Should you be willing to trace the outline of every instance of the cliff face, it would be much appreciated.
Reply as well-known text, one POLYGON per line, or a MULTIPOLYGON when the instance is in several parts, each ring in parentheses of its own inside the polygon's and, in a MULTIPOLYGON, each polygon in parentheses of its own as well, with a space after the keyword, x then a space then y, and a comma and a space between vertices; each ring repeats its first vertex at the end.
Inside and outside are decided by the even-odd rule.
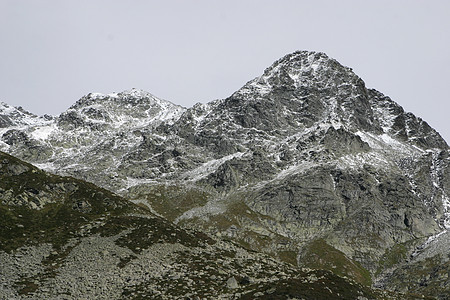
MULTIPOLYGON (((416 285, 418 281, 430 286, 446 280, 441 276, 417 276, 416 266, 431 262, 448 266, 448 255, 431 249, 449 249, 445 232, 450 226, 450 186, 449 147, 436 131, 420 118, 406 112, 396 103, 376 90, 367 89, 363 81, 350 69, 321 53, 301 51, 285 56, 266 69, 263 75, 249 82, 228 98, 186 109, 157 98, 150 94, 134 90, 111 95, 90 94, 79 101, 66 112, 57 117, 40 118, 26 113, 26 121, 19 121, 24 113, 10 108, 1 111, 0 148, 52 172, 70 175, 90 181, 145 205, 172 221, 221 237, 231 238, 244 246, 302 266, 333 270, 336 274, 349 276, 362 283, 421 293, 426 290, 416 285), (404 279, 396 283, 392 276, 400 276, 404 279)), ((425 292, 439 297, 446 287, 439 283, 444 289, 429 289, 425 292)))

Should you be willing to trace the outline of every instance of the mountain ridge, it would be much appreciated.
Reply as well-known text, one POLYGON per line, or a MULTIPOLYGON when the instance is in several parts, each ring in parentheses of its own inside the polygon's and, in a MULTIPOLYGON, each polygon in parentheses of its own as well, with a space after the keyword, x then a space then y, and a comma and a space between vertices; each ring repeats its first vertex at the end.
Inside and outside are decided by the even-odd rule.
MULTIPOLYGON (((337 260, 319 266, 332 270, 344 260, 346 266, 361 265, 347 274, 365 282, 371 281, 384 286, 392 268, 397 268, 403 279, 408 278, 407 257, 420 249, 421 253, 432 253, 426 239, 446 231, 450 225, 450 170, 449 147, 443 138, 423 120, 404 110, 388 97, 373 89, 366 89, 364 81, 349 68, 343 66, 323 53, 301 51, 286 55, 264 71, 263 75, 250 81, 228 98, 184 108, 158 100, 150 93, 134 91, 104 95, 91 94, 84 97, 66 112, 52 119, 36 119, 36 124, 16 123, 0 128, 0 149, 54 172, 87 180, 148 206, 171 221, 215 235, 230 238, 247 247, 307 266, 319 267, 314 259, 324 246, 337 260), (394 260, 390 259, 400 248, 402 253, 394 260), (134 102, 138 110, 126 104, 134 102)), ((421 292, 433 293, 425 287, 416 287, 411 283, 407 289, 421 292)), ((431 256, 445 266, 447 259, 442 256, 431 256)), ((424 262, 428 254, 418 255, 418 264, 424 262)), ((436 240, 442 245, 449 243, 443 238, 436 240)), ((399 283, 390 289, 403 289, 399 283)), ((0 114, 0 120, 9 118, 0 114)))

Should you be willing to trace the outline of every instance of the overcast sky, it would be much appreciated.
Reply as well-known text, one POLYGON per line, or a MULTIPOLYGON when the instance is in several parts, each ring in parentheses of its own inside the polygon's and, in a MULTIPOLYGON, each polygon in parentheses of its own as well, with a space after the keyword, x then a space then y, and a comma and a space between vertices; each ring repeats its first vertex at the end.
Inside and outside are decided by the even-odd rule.
POLYGON ((159 97, 187 107, 197 102, 205 102, 229 96, 248 81, 259 75, 275 60, 295 50, 312 50, 324 52, 355 71, 366 83, 367 87, 376 88, 410 111, 424 119, 450 142, 450 0, 355 1, 245 0, 178 0, 151 1, 99 0, 0 0, 0 101, 16 106, 21 106, 36 114, 59 114, 88 92, 106 93, 123 91, 134 87, 148 91, 159 97))

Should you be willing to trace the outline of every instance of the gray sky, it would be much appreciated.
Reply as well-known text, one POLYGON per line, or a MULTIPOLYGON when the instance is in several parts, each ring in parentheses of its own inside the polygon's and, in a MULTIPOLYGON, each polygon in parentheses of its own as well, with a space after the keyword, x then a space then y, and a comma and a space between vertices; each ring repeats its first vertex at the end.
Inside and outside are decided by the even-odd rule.
POLYGON ((159 97, 188 107, 197 102, 204 102, 227 97, 247 82, 260 74, 275 60, 295 50, 314 50, 323 52, 352 68, 365 81, 367 86, 375 88, 389 96, 409 111, 424 119, 450 142, 450 99, 448 95, 450 84, 450 1, 426 0, 326 1, 202 0, 127 1, 123 0, 0 0, 0 101, 26 109, 37 114, 59 114, 88 92, 117 92, 134 87, 148 91, 159 97))

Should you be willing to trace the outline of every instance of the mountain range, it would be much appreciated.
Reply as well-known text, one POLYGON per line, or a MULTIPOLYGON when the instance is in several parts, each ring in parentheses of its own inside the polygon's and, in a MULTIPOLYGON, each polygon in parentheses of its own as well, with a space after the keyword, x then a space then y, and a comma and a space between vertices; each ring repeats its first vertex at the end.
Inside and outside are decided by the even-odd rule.
POLYGON ((85 265, 96 264, 96 260, 120 261, 113 267, 98 269, 99 280, 118 282, 114 290, 82 290, 91 275, 87 269, 81 283, 66 289, 67 297, 77 298, 85 293, 96 297, 203 298, 281 299, 291 297, 311 299, 391 299, 412 298, 449 299, 450 245, 450 169, 449 146, 439 134, 424 121, 376 90, 367 88, 363 80, 351 70, 323 53, 300 51, 286 55, 229 97, 185 108, 136 89, 112 94, 91 93, 83 97, 59 116, 37 116, 22 109, 0 103, 0 150, 5 152, 2 165, 0 195, 3 214, 7 215, 0 249, 5 270, 16 277, 0 282, 0 292, 11 297, 52 297, 61 292, 61 282, 76 282, 75 260, 85 265), (154 277, 131 277, 129 285, 122 278, 134 268, 150 273, 156 268, 161 275, 157 285, 154 277), (205 275, 204 284, 188 286, 190 267, 205 275), (232 266, 221 276, 206 270, 217 268, 218 263, 232 266), (61 237, 38 233, 62 227, 61 237), (52 223, 42 222, 42 218, 57 216, 59 211, 65 216, 52 223), (327 286, 331 294, 313 294, 320 290, 319 283, 327 286), (349 294, 336 290, 335 284, 339 279, 349 294), (99 252, 90 253, 84 243, 97 245, 99 252), (179 266, 175 281, 164 267, 172 269, 179 266), (21 256, 33 261, 31 265, 21 263, 21 256), (175 240, 167 232, 182 236, 175 240), (159 239, 150 238, 152 231, 159 239), (158 261, 150 268, 149 261, 158 261), (312 294, 300 294, 308 289, 312 294), (164 256, 153 255, 154 250, 164 256))

